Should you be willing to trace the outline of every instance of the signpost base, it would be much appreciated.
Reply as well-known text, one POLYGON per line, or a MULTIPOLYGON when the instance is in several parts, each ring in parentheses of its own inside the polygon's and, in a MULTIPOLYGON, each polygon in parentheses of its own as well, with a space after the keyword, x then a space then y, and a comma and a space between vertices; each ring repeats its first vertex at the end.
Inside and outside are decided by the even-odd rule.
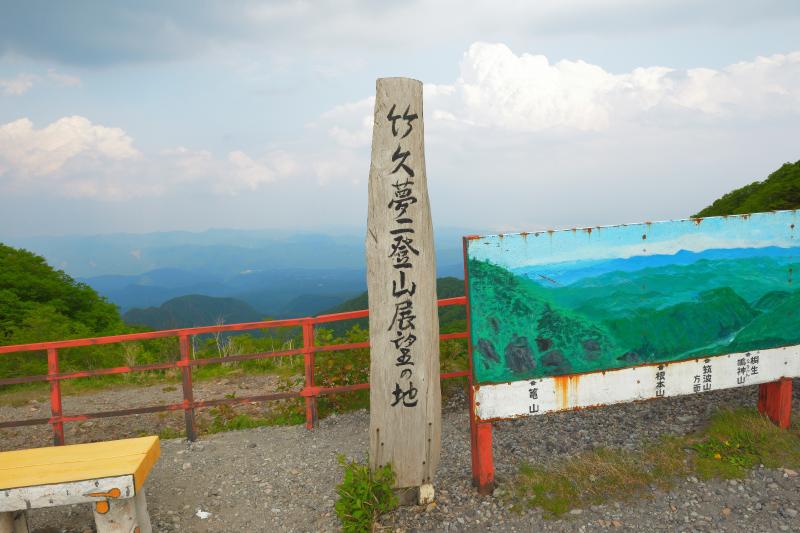
POLYGON ((766 416, 782 429, 788 429, 790 425, 792 396, 792 378, 783 378, 777 381, 769 383, 761 384, 759 388, 758 411, 766 416))
POLYGON ((401 506, 426 505, 434 501, 435 499, 435 492, 432 484, 424 484, 418 487, 408 487, 396 489, 394 492, 398 499, 398 504, 401 506))

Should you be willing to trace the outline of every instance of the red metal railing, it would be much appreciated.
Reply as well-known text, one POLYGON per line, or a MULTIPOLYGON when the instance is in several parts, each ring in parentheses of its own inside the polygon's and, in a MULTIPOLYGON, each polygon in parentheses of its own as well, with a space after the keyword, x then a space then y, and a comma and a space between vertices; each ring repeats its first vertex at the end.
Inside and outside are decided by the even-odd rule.
MULTIPOLYGON (((83 421, 90 419, 148 413, 184 410, 187 440, 196 440, 195 409, 200 408, 303 397, 305 401, 306 427, 311 430, 317 422, 317 397, 324 395, 368 389, 369 383, 330 387, 316 387, 314 380, 315 353, 364 348, 369 348, 369 341, 319 346, 314 346, 314 325, 368 317, 367 309, 313 317, 188 328, 91 338, 6 346, 0 346, 0 355, 14 352, 47 351, 48 373, 44 375, 17 377, 0 379, 0 386, 45 381, 50 383, 51 417, 0 422, 0 428, 48 424, 52 425, 55 445, 64 445, 64 423, 83 421), (181 369, 183 400, 178 403, 68 415, 63 415, 60 382, 66 380, 88 377, 167 369, 176 368, 181 369), (227 398, 199 401, 193 400, 192 367, 213 364, 298 355, 304 356, 304 387, 298 391, 279 392, 239 398, 227 398), (177 336, 179 343, 179 358, 175 361, 144 365, 115 367, 65 373, 59 371, 59 349, 147 340, 177 336), (191 359, 191 337, 196 335, 281 327, 302 327, 303 348, 211 358, 191 359)), ((467 305, 466 296, 438 300, 438 306, 467 305)), ((440 378, 470 377, 469 369, 442 374, 440 378)), ((467 331, 440 335, 441 340, 467 338, 467 331)))

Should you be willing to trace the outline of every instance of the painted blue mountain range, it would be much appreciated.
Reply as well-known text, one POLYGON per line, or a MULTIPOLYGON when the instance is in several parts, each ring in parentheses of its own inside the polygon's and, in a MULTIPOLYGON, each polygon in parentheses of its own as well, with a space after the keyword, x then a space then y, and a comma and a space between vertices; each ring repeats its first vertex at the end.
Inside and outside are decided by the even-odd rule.
POLYGON ((699 261, 736 260, 756 257, 790 261, 800 259, 800 247, 786 247, 771 246, 758 248, 754 247, 711 249, 699 252, 681 250, 673 254, 663 254, 645 255, 605 260, 585 260, 526 266, 510 269, 514 274, 521 275, 546 287, 567 286, 586 278, 590 278, 613 272, 633 272, 650 268, 669 266, 689 265, 699 261))

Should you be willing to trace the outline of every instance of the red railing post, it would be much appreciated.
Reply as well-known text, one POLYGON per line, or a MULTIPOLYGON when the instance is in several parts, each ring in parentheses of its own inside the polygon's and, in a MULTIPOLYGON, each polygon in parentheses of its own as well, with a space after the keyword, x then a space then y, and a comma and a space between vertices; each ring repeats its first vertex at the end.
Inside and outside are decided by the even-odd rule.
POLYGON ((305 371, 305 385, 304 389, 306 416, 306 427, 309 431, 316 426, 318 420, 317 399, 317 395, 314 389, 314 371, 315 357, 313 349, 314 343, 314 327, 312 319, 308 318, 303 321, 302 327, 303 337, 303 351, 305 371))
POLYGON ((64 430, 62 418, 62 402, 60 386, 60 380, 54 378, 59 372, 58 351, 54 348, 47 349, 48 369, 48 375, 50 378, 50 395, 51 423, 54 435, 54 445, 64 445, 65 441, 64 430))
POLYGON ((180 355, 182 378, 183 400, 183 406, 187 440, 191 442, 197 439, 196 433, 192 377, 192 368, 190 364, 191 352, 191 345, 189 336, 184 334, 179 336, 180 355))
POLYGON ((758 411, 768 417, 778 426, 783 429, 788 429, 790 425, 791 413, 792 391, 792 379, 788 378, 784 378, 774 382, 762 384, 759 387, 758 411))

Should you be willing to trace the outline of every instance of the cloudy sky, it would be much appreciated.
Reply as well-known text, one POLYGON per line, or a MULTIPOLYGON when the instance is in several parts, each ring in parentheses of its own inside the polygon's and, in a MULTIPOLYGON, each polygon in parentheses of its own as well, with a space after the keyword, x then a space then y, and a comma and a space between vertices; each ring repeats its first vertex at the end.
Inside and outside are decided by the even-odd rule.
POLYGON ((484 232, 538 229, 677 218, 692 214, 726 191, 765 176, 785 162, 800 160, 800 4, 795 0, 655 0, 425 1, 387 2, 344 0, 251 2, 155 1, 48 2, 0 0, 0 238, 44 234, 201 230, 212 227, 364 230, 374 81, 381 76, 410 76, 425 82, 426 155, 435 224, 484 232))

